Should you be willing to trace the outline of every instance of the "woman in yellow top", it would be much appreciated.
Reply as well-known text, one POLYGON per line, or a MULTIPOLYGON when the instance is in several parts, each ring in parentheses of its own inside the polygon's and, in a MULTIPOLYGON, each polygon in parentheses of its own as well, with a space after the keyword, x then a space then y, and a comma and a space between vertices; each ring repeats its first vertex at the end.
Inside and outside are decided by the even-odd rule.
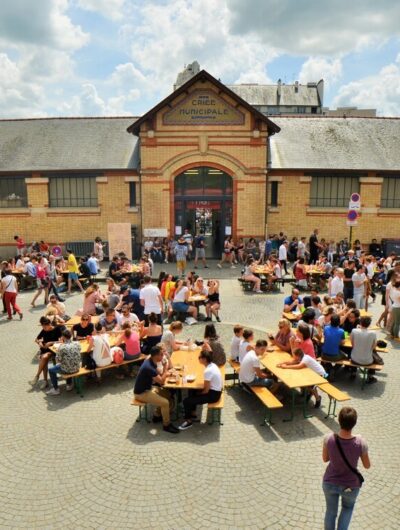
POLYGON ((74 254, 71 249, 67 249, 68 259, 67 265, 68 267, 68 294, 71 294, 72 281, 78 286, 83 294, 84 290, 79 280, 79 268, 74 254))

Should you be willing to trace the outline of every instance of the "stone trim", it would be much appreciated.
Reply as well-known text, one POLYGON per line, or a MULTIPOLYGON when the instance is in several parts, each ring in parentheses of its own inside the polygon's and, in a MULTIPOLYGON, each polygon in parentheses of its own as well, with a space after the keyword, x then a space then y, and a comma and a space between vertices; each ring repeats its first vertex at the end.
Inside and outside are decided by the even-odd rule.
POLYGON ((382 184, 384 179, 382 178, 384 177, 360 177, 359 179, 359 183, 362 184, 382 184))
POLYGON ((127 210, 128 213, 138 213, 139 211, 139 206, 135 206, 137 207, 128 207, 127 210))
POLYGON ((106 176, 97 176, 96 179, 96 183, 108 183, 108 177, 106 176))
POLYGON ((28 184, 46 184, 46 186, 49 182, 49 178, 45 177, 31 177, 29 178, 25 178, 25 183, 28 184))
POLYGON ((268 182, 283 182, 283 177, 281 176, 268 176, 268 182))
POLYGON ((300 176, 299 178, 299 182, 302 183, 311 183, 312 179, 312 177, 310 176, 300 176))
POLYGON ((139 176, 126 176, 124 179, 125 184, 126 183, 133 182, 139 182, 140 180, 139 176))

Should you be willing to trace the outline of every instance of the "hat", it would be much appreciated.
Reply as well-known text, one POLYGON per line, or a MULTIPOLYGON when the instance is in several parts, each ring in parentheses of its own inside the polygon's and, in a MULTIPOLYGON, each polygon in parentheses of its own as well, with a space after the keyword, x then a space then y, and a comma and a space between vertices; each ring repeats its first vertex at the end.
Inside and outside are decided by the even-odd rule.
POLYGON ((183 237, 181 237, 178 239, 178 243, 183 244, 185 243, 185 241, 183 237))

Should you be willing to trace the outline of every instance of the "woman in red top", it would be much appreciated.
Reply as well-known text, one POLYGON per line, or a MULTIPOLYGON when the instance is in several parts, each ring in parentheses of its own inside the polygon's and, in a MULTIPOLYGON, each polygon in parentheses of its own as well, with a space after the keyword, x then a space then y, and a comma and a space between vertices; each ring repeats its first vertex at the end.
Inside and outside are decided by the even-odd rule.
POLYGON ((300 322, 296 330, 296 336, 289 339, 292 353, 296 349, 301 349, 305 354, 310 356, 316 360, 315 350, 314 345, 311 339, 311 334, 309 326, 305 323, 300 322))
POLYGON ((35 307, 35 302, 44 290, 45 298, 44 303, 47 304, 49 303, 48 297, 49 285, 49 278, 47 272, 46 263, 42 257, 39 263, 36 264, 36 275, 37 287, 38 289, 31 303, 31 307, 35 307))
POLYGON ((308 286, 307 277, 305 263, 305 259, 303 258, 299 258, 294 267, 294 277, 295 275, 297 286, 306 290, 308 286))

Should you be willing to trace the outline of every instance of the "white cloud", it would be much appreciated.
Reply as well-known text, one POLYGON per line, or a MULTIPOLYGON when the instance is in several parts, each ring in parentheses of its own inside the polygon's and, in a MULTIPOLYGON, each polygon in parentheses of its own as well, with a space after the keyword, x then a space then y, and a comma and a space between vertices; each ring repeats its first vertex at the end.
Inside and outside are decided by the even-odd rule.
POLYGON ((383 42, 393 35, 400 36, 400 3, 392 0, 382 0, 378 3, 374 0, 331 0, 323 2, 319 0, 308 0, 304 2, 289 0, 227 0, 227 4, 232 13, 232 31, 238 35, 258 35, 265 44, 296 55, 319 55, 345 53, 383 42))
POLYGON ((80 8, 88 11, 97 12, 104 16, 105 18, 109 18, 115 21, 118 21, 122 19, 124 15, 123 12, 125 0, 77 0, 77 4, 80 8))
POLYGON ((357 106, 361 108, 376 108, 380 115, 387 116, 400 115, 400 53, 395 63, 390 64, 381 69, 379 73, 347 84, 340 88, 338 94, 333 101, 333 106, 357 106))
POLYGON ((329 85, 339 80, 342 74, 342 64, 340 59, 327 59, 319 57, 309 57, 302 65, 299 75, 299 82, 304 83, 314 81, 316 82, 323 78, 326 84, 329 85))

